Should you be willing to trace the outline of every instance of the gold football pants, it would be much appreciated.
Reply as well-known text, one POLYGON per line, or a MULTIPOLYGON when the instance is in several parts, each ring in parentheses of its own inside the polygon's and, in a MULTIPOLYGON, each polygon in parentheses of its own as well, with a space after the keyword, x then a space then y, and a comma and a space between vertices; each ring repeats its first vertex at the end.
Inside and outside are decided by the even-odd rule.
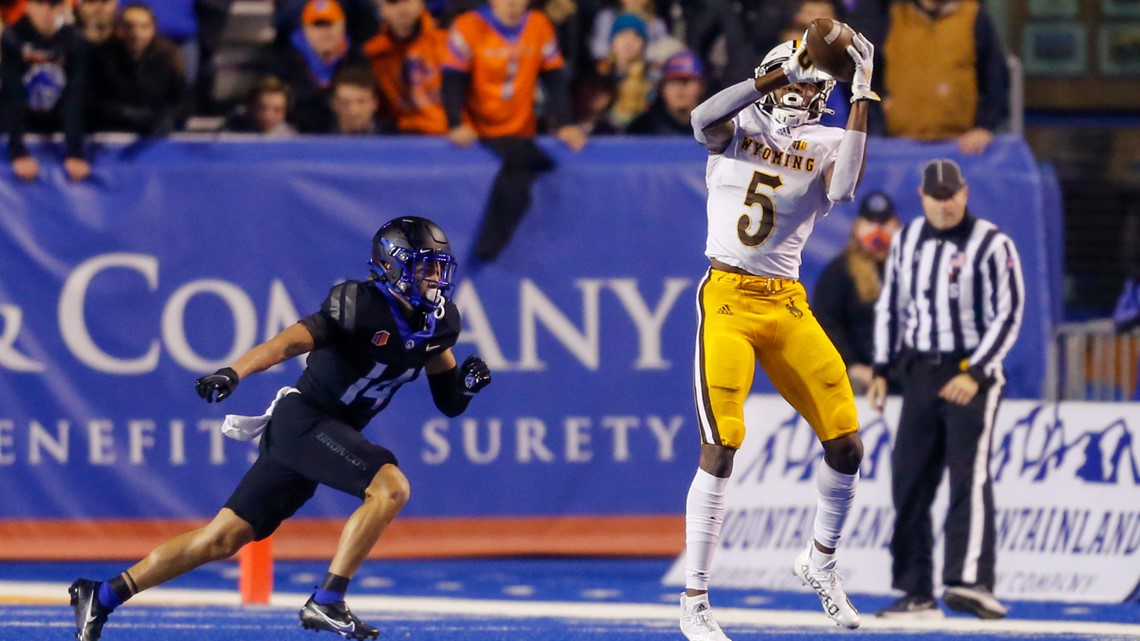
POLYGON ((740 448, 745 436, 743 406, 751 388, 757 362, 761 365, 775 388, 809 423, 822 442, 858 431, 858 422, 853 393, 842 358, 810 310, 803 285, 795 280, 743 275, 711 269, 698 288, 698 324, 695 359, 695 397, 702 442, 740 448))

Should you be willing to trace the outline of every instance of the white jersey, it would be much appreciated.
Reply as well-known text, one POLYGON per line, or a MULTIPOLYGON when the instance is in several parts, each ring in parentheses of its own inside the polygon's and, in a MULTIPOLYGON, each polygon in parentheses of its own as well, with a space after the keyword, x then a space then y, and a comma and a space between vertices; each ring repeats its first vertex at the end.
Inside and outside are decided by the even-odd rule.
POLYGON ((813 230, 816 218, 825 216, 832 209, 823 178, 825 169, 834 163, 845 129, 812 124, 787 129, 754 105, 743 110, 734 117, 735 131, 732 141, 722 154, 710 154, 706 168, 708 234, 705 255, 757 275, 798 279, 803 246, 813 230))

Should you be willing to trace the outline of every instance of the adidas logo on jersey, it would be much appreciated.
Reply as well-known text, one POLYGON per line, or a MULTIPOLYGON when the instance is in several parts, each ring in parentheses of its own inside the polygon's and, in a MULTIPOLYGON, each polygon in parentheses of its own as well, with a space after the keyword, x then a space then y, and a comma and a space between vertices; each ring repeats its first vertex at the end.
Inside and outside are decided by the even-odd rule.
POLYGON ((717 311, 717 314, 729 315, 733 315, 733 312, 727 304, 723 304, 717 311))

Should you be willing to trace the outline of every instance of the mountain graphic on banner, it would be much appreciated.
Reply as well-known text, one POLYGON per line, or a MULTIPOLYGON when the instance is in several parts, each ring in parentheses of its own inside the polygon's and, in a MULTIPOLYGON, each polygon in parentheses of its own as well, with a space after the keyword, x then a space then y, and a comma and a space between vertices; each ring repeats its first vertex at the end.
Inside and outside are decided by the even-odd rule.
MULTIPOLYGON (((1006 431, 995 435, 992 468, 994 481, 1014 478, 1037 483, 1052 477, 1079 479, 1087 483, 1140 485, 1140 446, 1134 437, 1135 429, 1123 418, 1114 418, 1102 427, 1077 426, 1079 420, 1089 420, 1085 414, 1070 411, 1063 417, 1055 405, 1036 404, 1023 416, 1015 420, 1006 431)), ((823 451, 814 432, 794 409, 784 418, 754 431, 754 436, 761 436, 760 454, 738 473, 756 483, 771 475, 797 482, 811 482, 823 451)), ((882 415, 875 415, 859 429, 865 451, 860 477, 869 480, 890 474, 891 431, 882 415)))
MULTIPOLYGON (((761 454, 733 476, 742 482, 745 476, 753 482, 760 482, 770 473, 795 482, 813 482, 815 477, 815 466, 822 461, 822 448, 815 433, 799 413, 792 411, 790 415, 776 424, 764 439, 760 449, 761 454)), ((861 425, 859 433, 864 445, 864 456, 859 473, 863 479, 874 479, 882 475, 889 475, 890 465, 891 435, 884 417, 879 415, 861 425)))
POLYGON ((1124 418, 1117 418, 1101 428, 1075 426, 1070 418, 1068 425, 1055 405, 1036 405, 1022 418, 1015 421, 1006 433, 1002 435, 993 452, 993 474, 995 481, 1000 481, 1007 474, 1036 483, 1042 482, 1052 476, 1080 479, 1087 483, 1140 485, 1140 467, 1134 447, 1133 430, 1124 418))

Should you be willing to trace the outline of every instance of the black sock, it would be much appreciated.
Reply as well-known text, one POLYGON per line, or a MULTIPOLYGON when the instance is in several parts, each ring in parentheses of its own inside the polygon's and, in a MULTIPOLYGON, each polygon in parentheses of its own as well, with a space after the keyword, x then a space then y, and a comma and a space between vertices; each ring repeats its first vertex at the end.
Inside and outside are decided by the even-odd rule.
POLYGON ((109 610, 113 610, 138 592, 133 580, 127 572, 124 572, 119 575, 104 582, 100 587, 100 592, 98 596, 100 603, 109 610))
POLYGON ((322 584, 314 594, 314 601, 321 605, 327 605, 343 600, 348 588, 351 579, 329 572, 326 576, 322 584))

